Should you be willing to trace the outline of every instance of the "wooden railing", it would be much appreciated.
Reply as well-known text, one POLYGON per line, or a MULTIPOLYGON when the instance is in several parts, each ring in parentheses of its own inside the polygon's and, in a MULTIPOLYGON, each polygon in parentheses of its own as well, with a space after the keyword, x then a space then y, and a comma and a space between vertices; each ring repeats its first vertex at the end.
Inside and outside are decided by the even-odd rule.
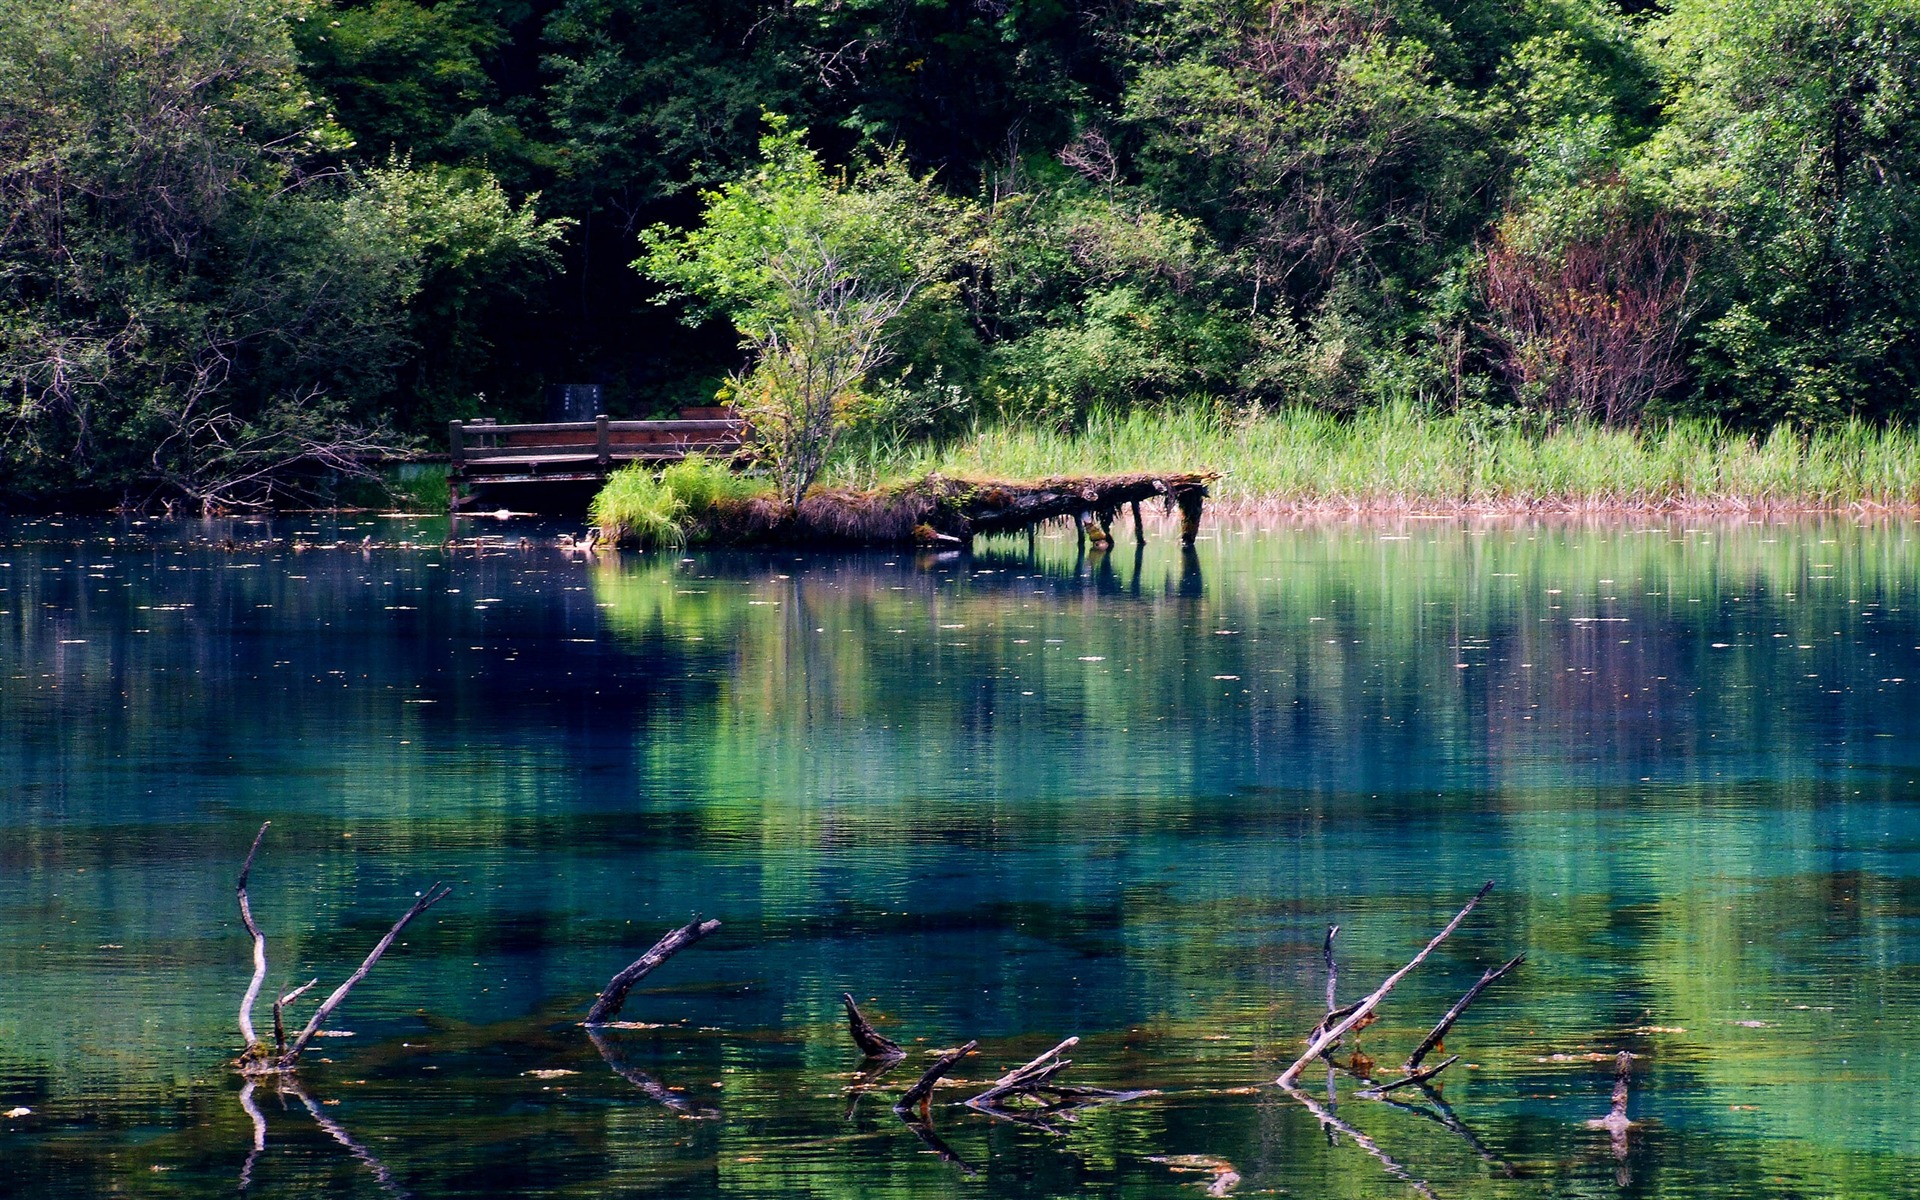
POLYGON ((623 463, 673 461, 695 452, 731 456, 741 447, 745 423, 731 417, 672 420, 612 420, 602 415, 591 422, 574 422, 504 425, 485 420, 449 423, 450 475, 455 482, 482 483, 545 482, 599 478, 623 463))

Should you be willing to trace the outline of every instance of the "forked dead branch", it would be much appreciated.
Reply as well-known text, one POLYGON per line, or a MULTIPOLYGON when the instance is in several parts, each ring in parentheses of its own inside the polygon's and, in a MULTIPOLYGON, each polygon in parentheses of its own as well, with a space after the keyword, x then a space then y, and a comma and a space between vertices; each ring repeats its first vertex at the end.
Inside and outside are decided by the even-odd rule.
POLYGON ((451 893, 452 889, 437 882, 430 886, 384 935, 356 970, 321 1003, 291 1043, 287 1041, 283 1018, 284 1008, 319 981, 313 980, 277 997, 273 1006, 274 1046, 270 1048, 256 1036, 251 1014, 268 975, 266 940, 251 912, 248 884, 251 868, 270 823, 264 821, 246 857, 236 885, 237 898, 244 925, 253 940, 254 970, 239 1010, 238 1023, 246 1047, 236 1065, 247 1076, 280 1075, 294 1070, 302 1053, 353 988, 363 980, 410 922, 451 893))

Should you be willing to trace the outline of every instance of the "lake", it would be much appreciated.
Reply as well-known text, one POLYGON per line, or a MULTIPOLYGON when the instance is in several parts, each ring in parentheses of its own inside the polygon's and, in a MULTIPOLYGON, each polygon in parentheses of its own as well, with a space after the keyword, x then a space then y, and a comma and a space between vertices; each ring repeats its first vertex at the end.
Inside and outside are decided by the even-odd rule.
POLYGON ((0 525, 0 1112, 0 1196, 269 1196, 1728 1196, 1920 1195, 1920 783, 1920 542, 1906 521, 1211 520, 1193 553, 1156 528, 1147 546, 1083 557, 1067 535, 958 555, 707 552, 571 556, 548 526, 465 522, 450 549, 446 521, 347 517, 167 524, 48 518, 0 525), (251 967, 234 878, 259 824, 271 820, 250 883, 276 989, 338 982, 430 883, 452 885, 342 1006, 290 1089, 241 1089, 235 1013, 251 967), (1324 1066, 1305 1073, 1305 1102, 1272 1085, 1325 1009, 1325 929, 1338 923, 1339 999, 1356 1001, 1412 956, 1489 879, 1495 889, 1356 1037, 1383 1079, 1483 969, 1525 953, 1449 1033, 1436 1092, 1360 1098, 1348 1041, 1330 1103, 1324 1066), (957 1103, 1069 1035, 1081 1038, 1062 1081, 1155 1094, 1039 1119, 1003 1120, 957 1103), (579 1022, 607 977, 696 912, 725 925, 641 982, 616 1029, 591 1039, 579 1022), (866 1091, 839 1004, 845 990, 910 1057, 866 1091), (917 1132, 890 1109, 936 1050, 978 1039, 917 1132), (1626 1146, 1603 1132, 1617 1050, 1636 1055, 1626 1146))

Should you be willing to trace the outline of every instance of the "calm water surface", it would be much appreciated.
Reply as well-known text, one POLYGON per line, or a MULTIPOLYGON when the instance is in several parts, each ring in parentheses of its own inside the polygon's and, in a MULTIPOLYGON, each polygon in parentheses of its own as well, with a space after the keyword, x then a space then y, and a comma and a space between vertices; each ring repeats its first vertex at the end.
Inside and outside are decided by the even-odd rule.
POLYGON ((499 548, 442 550, 445 522, 353 520, 163 526, 51 519, 0 526, 0 1112, 0 1196, 547 1196, 1762 1196, 1920 1195, 1920 936, 1920 543, 1911 524, 1405 522, 1217 527, 1186 557, 1165 539, 1082 560, 1069 539, 1043 539, 1037 556, 565 555, 545 527, 492 526, 499 548), (1322 934, 1339 923, 1342 999, 1356 999, 1409 956, 1488 878, 1498 887, 1358 1039, 1384 1070, 1492 963, 1528 955, 1450 1034, 1440 1094, 1369 1102, 1343 1072, 1334 1102, 1356 1141, 1271 1084, 1323 1007, 1322 934), (272 820, 251 888, 278 986, 340 980, 422 888, 454 886, 350 998, 292 1090, 256 1089, 263 1146, 229 1067, 249 951, 232 899, 237 864, 261 821, 272 820), (978 1083, 1074 1034, 1072 1080, 1159 1094, 1040 1125, 989 1119, 940 1092, 933 1149, 889 1111, 930 1050, 980 1039, 957 1080, 978 1083), (602 1050, 577 1023, 606 977, 695 911, 726 925, 644 982, 602 1050), (913 1056, 862 1096, 836 998, 845 989, 913 1056), (1599 1129, 1617 1049, 1640 1056, 1625 1158, 1599 1129))

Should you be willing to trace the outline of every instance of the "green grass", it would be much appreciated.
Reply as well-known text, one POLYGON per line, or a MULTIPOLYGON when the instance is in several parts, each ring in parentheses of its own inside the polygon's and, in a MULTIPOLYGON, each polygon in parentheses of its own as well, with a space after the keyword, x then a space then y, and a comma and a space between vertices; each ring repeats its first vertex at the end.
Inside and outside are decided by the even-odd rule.
POLYGON ((389 499, 394 507, 406 512, 444 514, 450 510, 451 502, 448 466, 437 463, 403 464, 389 472, 383 482, 389 499))
POLYGON ((916 446, 886 458, 850 457, 835 464, 829 483, 860 486, 933 472, 962 477, 1022 478, 1151 470, 1217 470, 1224 475, 1214 494, 1224 499, 1335 507, 1467 506, 1488 508, 1646 506, 1834 508, 1920 505, 1920 438, 1913 430, 1852 423, 1806 434, 1782 427, 1760 437, 1734 433, 1705 422, 1674 422, 1631 432, 1578 425, 1540 436, 1509 427, 1478 431, 1461 417, 1390 406, 1344 418, 1308 409, 1243 417, 1203 401, 1161 410, 1099 411, 1076 433, 1007 426, 985 428, 945 443, 916 446))
POLYGON ((589 520, 609 540, 653 547, 680 545, 699 534, 702 518, 720 501, 749 499, 768 490, 765 482, 733 473, 726 465, 695 454, 672 464, 657 473, 636 463, 615 471, 590 503, 589 520))

